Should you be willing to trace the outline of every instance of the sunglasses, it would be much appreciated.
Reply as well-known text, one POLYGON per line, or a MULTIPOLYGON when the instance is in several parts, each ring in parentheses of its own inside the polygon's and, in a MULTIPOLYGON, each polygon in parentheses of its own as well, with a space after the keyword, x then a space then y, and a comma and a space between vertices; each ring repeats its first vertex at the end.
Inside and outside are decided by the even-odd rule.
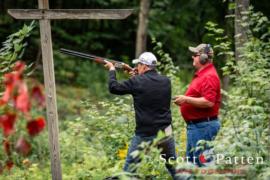
POLYGON ((193 54, 192 57, 194 58, 198 56, 200 56, 200 54, 193 54))

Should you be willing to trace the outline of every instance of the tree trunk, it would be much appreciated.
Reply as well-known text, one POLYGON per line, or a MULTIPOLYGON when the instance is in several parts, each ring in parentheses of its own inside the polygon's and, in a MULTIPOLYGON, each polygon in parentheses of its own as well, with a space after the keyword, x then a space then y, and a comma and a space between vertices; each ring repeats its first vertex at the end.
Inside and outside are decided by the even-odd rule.
POLYGON ((241 54, 240 49, 245 42, 247 42, 247 33, 248 27, 244 27, 243 28, 242 23, 244 23, 243 19, 242 21, 243 13, 244 11, 248 11, 249 4, 249 0, 235 0, 235 24, 234 22, 235 30, 235 57, 237 61, 241 58, 239 57, 241 54))
POLYGON ((138 26, 137 32, 136 45, 136 57, 137 57, 143 52, 146 50, 147 36, 147 31, 148 19, 150 3, 150 0, 141 0, 140 3, 139 21, 138 26))
MULTIPOLYGON (((226 34, 230 37, 232 37, 233 33, 234 33, 233 30, 234 23, 232 19, 231 18, 227 18, 225 21, 226 25, 226 34)), ((230 82, 230 79, 228 75, 224 75, 222 78, 222 86, 223 84, 222 88, 223 90, 228 91, 230 82)), ((228 8, 227 10, 227 14, 229 15, 233 15, 234 13, 234 11, 233 10, 228 8)), ((229 6, 228 5, 228 4, 232 3, 233 3, 234 0, 230 0, 226 2, 229 3, 225 5, 229 6)), ((223 101, 226 101, 227 99, 224 95, 223 101)), ((228 58, 228 57, 227 55, 225 58, 225 62, 228 58)))

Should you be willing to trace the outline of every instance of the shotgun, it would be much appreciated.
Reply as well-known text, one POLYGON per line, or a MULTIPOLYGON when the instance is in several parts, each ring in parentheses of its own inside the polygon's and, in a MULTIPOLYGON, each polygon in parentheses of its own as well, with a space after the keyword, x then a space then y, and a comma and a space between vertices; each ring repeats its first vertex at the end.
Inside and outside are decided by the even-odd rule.
POLYGON ((89 59, 97 63, 102 64, 106 64, 105 60, 106 61, 109 61, 114 64, 115 67, 119 69, 123 69, 123 70, 128 72, 135 71, 135 69, 134 69, 127 64, 119 61, 112 60, 107 58, 101 57, 94 55, 86 53, 84 53, 72 50, 61 48, 60 47, 60 52, 64 54, 70 55, 83 58, 89 59))

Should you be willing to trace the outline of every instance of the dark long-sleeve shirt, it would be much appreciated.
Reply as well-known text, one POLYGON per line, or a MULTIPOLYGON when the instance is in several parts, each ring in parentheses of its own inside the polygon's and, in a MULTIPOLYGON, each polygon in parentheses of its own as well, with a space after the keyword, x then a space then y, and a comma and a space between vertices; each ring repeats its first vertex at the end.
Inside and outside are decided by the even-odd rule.
POLYGON ((122 95, 126 94, 130 94, 133 96, 133 100, 135 112, 136 125, 135 134, 143 136, 149 136, 156 135, 159 130, 163 130, 169 125, 170 125, 172 120, 171 115, 170 107, 171 101, 171 84, 170 79, 157 73, 155 70, 150 70, 141 75, 137 75, 127 80, 122 82, 118 82, 116 78, 116 71, 109 71, 109 91, 113 94, 122 95))

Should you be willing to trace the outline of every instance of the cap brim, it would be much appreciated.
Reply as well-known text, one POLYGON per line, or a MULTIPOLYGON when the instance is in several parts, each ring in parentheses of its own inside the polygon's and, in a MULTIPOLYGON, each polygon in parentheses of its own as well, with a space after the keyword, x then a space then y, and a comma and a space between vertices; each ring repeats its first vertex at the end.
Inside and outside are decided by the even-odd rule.
POLYGON ((141 61, 138 59, 134 59, 133 61, 132 59, 132 64, 137 64, 141 61))
POLYGON ((190 51, 194 53, 199 53, 199 51, 194 47, 188 47, 189 51, 190 51))

